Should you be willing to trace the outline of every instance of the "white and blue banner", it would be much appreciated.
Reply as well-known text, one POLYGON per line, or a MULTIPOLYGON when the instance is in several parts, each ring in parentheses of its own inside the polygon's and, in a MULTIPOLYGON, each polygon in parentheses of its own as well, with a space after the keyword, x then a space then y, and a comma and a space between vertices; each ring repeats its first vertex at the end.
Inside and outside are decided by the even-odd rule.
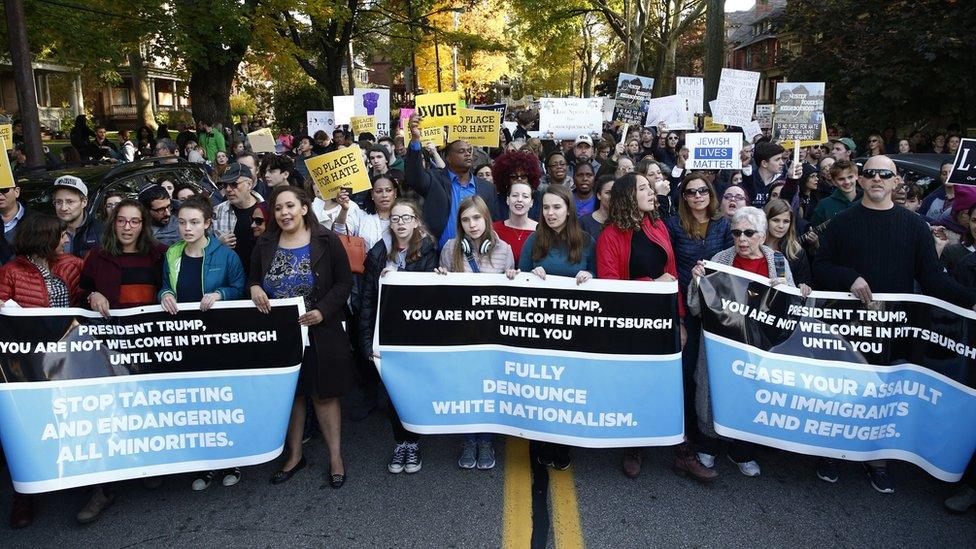
POLYGON ((0 311, 0 436, 14 486, 19 493, 36 493, 141 477, 251 465, 267 462, 281 453, 308 332, 296 320, 306 309, 301 299, 273 301, 270 314, 259 313, 250 301, 218 302, 204 313, 194 304, 181 304, 179 313, 173 316, 156 306, 111 311, 110 319, 84 309, 20 309, 7 304, 0 311))
POLYGON ((544 280, 526 272, 511 280, 500 274, 447 274, 392 272, 381 278, 374 347, 380 354, 379 371, 406 430, 423 434, 490 432, 585 447, 617 447, 679 444, 683 439, 683 408, 676 283, 591 280, 579 286, 573 278, 549 276, 544 280))
POLYGON ((814 292, 804 299, 796 288, 769 285, 768 279, 737 269, 707 262, 708 273, 700 282, 705 344, 714 427, 719 435, 801 453, 856 461, 894 459, 912 462, 943 481, 959 481, 976 447, 976 381, 973 312, 924 295, 876 294, 867 306, 846 293, 814 292))

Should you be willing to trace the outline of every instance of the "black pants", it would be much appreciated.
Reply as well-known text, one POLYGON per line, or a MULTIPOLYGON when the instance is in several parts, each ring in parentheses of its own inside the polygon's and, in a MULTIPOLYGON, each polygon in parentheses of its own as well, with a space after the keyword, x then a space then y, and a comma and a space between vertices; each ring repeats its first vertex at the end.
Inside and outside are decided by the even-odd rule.
POLYGON ((530 455, 536 456, 544 462, 556 461, 563 462, 569 462, 571 459, 570 450, 571 452, 571 446, 555 443, 551 443, 539 441, 530 441, 530 455))
POLYGON ((415 443, 419 441, 419 435, 406 430, 399 417, 395 407, 391 401, 388 407, 388 416, 393 432, 395 442, 398 444, 405 442, 411 443, 415 443))
POLYGON ((683 391, 685 436, 688 441, 695 444, 700 444, 704 442, 705 436, 700 432, 695 402, 697 384, 694 377, 699 357, 699 349, 702 337, 702 327, 700 319, 686 314, 684 321, 687 337, 686 345, 682 351, 682 375, 683 391))

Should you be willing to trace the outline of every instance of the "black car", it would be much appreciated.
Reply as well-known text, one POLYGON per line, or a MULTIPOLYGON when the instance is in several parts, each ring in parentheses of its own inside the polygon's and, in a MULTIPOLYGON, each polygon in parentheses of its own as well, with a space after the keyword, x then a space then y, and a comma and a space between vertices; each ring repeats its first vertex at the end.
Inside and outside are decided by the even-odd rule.
POLYGON ((102 209, 106 194, 110 191, 121 190, 129 197, 136 198, 141 190, 150 185, 171 181, 177 189, 188 185, 214 200, 215 205, 223 200, 203 164, 189 162, 173 157, 149 158, 121 164, 106 164, 46 172, 40 175, 20 178, 17 185, 21 188, 20 199, 30 210, 53 213, 52 194, 53 183, 59 176, 72 175, 83 180, 88 189, 88 201, 86 216, 97 216, 102 209))
MULTIPOLYGON (((899 154, 887 155, 895 164, 899 174, 907 184, 915 184, 922 188, 924 194, 927 194, 940 186, 939 181, 940 170, 943 164, 952 163, 954 159, 953 155, 925 153, 917 154, 899 154)), ((854 161, 861 170, 868 157, 860 157, 854 161)))

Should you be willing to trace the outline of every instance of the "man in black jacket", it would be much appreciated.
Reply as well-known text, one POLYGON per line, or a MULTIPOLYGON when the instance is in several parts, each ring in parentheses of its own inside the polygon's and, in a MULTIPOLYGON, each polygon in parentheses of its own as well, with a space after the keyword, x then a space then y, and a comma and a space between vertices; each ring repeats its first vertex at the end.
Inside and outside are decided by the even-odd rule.
POLYGON ((456 236, 456 220, 460 202, 465 198, 476 194, 482 198, 488 206, 494 221, 499 218, 496 189, 492 183, 475 177, 472 171, 473 163, 473 149, 469 143, 459 140, 449 143, 445 150, 446 169, 423 169, 421 137, 419 128, 421 117, 416 114, 410 117, 409 126, 411 139, 407 150, 406 163, 406 183, 424 198, 423 213, 424 221, 438 242, 438 249, 442 248, 447 241, 456 236))

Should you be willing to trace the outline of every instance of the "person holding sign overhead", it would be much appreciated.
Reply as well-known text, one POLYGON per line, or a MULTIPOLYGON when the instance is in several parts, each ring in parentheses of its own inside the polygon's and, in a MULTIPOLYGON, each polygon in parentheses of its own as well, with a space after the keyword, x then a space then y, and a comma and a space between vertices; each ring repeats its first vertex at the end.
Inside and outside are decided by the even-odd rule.
POLYGON ((423 118, 414 113, 409 120, 410 141, 406 159, 406 183, 424 198, 424 221, 438 241, 439 248, 443 248, 448 240, 457 236, 456 227, 451 221, 457 217, 460 204, 466 197, 479 196, 484 201, 493 219, 499 217, 495 188, 492 183, 476 178, 472 172, 473 162, 473 153, 471 145, 461 140, 449 143, 446 149, 446 169, 423 169, 420 125, 423 118))

